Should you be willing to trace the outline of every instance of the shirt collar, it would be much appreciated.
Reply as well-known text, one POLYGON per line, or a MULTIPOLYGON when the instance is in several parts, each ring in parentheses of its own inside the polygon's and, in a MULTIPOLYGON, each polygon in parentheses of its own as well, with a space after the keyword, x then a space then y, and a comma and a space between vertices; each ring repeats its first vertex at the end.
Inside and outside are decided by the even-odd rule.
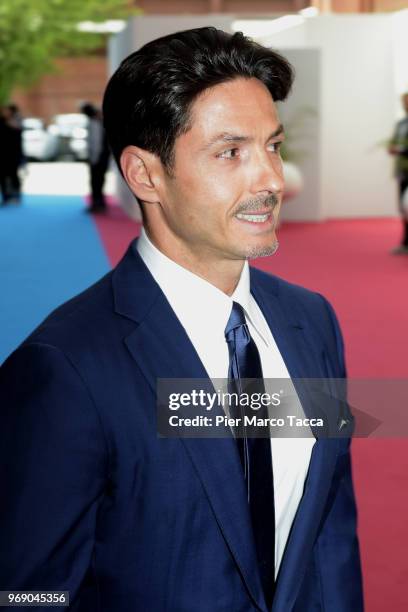
POLYGON ((232 295, 229 296, 204 279, 181 266, 165 255, 153 244, 142 227, 140 236, 137 242, 137 251, 159 285, 183 326, 187 329, 192 326, 202 325, 204 320, 209 320, 219 333, 223 334, 231 313, 232 302, 236 301, 242 306, 254 325, 255 321, 251 307, 249 264, 245 261, 238 283, 232 295))

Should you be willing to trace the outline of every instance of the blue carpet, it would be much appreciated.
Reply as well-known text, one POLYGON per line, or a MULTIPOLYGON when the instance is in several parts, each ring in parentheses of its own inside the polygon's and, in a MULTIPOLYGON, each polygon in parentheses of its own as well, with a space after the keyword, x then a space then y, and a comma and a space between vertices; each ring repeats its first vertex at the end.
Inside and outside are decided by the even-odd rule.
POLYGON ((81 291, 101 277, 111 268, 92 217, 84 213, 85 205, 83 198, 74 196, 25 195, 21 206, 11 204, 0 208, 0 364, 44 318, 55 307, 81 291))

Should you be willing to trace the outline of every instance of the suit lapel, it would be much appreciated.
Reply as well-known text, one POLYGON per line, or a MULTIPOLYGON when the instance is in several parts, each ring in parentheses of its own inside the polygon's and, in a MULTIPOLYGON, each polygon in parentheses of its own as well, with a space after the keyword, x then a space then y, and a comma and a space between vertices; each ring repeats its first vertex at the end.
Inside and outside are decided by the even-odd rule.
MULTIPOLYGON (((272 612, 287 612, 293 607, 310 557, 320 521, 328 494, 337 458, 338 439, 317 439, 313 449, 305 489, 294 520, 279 572, 272 612)), ((313 342, 308 340, 305 325, 290 311, 290 304, 282 304, 276 280, 274 286, 271 282, 267 290, 259 280, 255 271, 251 268, 251 290, 269 325, 277 345, 284 359, 291 378, 317 378, 326 376, 323 356, 313 342)), ((301 399, 306 416, 314 416, 313 406, 306 393, 301 399)))
POLYGON ((271 286, 267 288, 259 281, 255 269, 251 268, 251 290, 269 325, 275 340, 287 366, 291 378, 313 378, 323 377, 322 360, 313 343, 308 343, 305 333, 304 325, 291 310, 290 305, 282 303, 276 278, 270 280, 271 286))
MULTIPOLYGON (((195 378, 208 379, 208 375, 184 329, 158 286, 136 251, 133 244, 114 272, 113 285, 115 308, 118 313, 137 322, 137 326, 125 340, 127 348, 155 394, 158 378, 195 378)), ((201 482, 227 545, 240 571, 249 594, 258 609, 267 612, 257 567, 256 556, 243 476, 236 443, 230 434, 227 438, 180 438, 201 482)))

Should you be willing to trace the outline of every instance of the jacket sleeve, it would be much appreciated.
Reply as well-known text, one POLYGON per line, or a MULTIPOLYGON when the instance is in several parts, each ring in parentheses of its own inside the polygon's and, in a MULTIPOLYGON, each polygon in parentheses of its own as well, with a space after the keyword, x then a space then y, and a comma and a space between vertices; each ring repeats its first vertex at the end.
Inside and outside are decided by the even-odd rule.
POLYGON ((323 301, 327 313, 331 328, 333 338, 334 338, 335 355, 331 356, 336 359, 336 378, 347 378, 347 371, 345 361, 344 341, 343 338, 339 323, 334 310, 329 301, 325 297, 320 294, 318 294, 323 301))
POLYGON ((107 468, 107 455, 106 442, 94 404, 78 372, 59 349, 45 344, 28 344, 16 350, 0 369, 0 487, 2 502, 0 506, 0 590, 52 590, 69 591, 71 604, 92 561, 97 510, 104 491, 107 468))
MULTIPOLYGON (((335 440, 331 443, 338 443, 340 447, 339 455, 327 504, 327 510, 323 519, 315 549, 317 558, 317 565, 319 569, 321 593, 326 608, 332 612, 360 612, 364 611, 361 567, 359 546, 357 534, 357 511, 352 476, 350 449, 350 439, 335 440)), ((343 339, 339 325, 333 309, 329 303, 324 299, 329 315, 336 342, 340 376, 346 376, 343 339)))
POLYGON ((352 481, 350 453, 348 450, 338 457, 336 469, 328 502, 328 510, 321 526, 315 549, 316 559, 319 570, 321 594, 326 609, 332 612, 363 612, 364 608, 363 599, 362 578, 359 548, 356 526, 357 516, 355 499, 352 481))

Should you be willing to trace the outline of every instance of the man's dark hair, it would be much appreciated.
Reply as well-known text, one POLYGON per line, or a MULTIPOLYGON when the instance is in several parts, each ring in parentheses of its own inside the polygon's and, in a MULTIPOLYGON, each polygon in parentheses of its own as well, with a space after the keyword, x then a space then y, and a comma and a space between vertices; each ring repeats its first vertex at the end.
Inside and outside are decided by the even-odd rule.
POLYGON ((104 123, 110 147, 118 165, 121 153, 126 146, 135 145, 158 155, 167 169, 171 169, 175 139, 190 129, 190 110, 195 99, 205 90, 216 85, 239 77, 259 79, 267 87, 275 101, 283 101, 290 91, 294 76, 293 69, 286 59, 277 53, 254 42, 239 32, 232 35, 212 27, 204 27, 171 34, 148 43, 124 59, 109 81, 104 95, 103 108, 104 123))

